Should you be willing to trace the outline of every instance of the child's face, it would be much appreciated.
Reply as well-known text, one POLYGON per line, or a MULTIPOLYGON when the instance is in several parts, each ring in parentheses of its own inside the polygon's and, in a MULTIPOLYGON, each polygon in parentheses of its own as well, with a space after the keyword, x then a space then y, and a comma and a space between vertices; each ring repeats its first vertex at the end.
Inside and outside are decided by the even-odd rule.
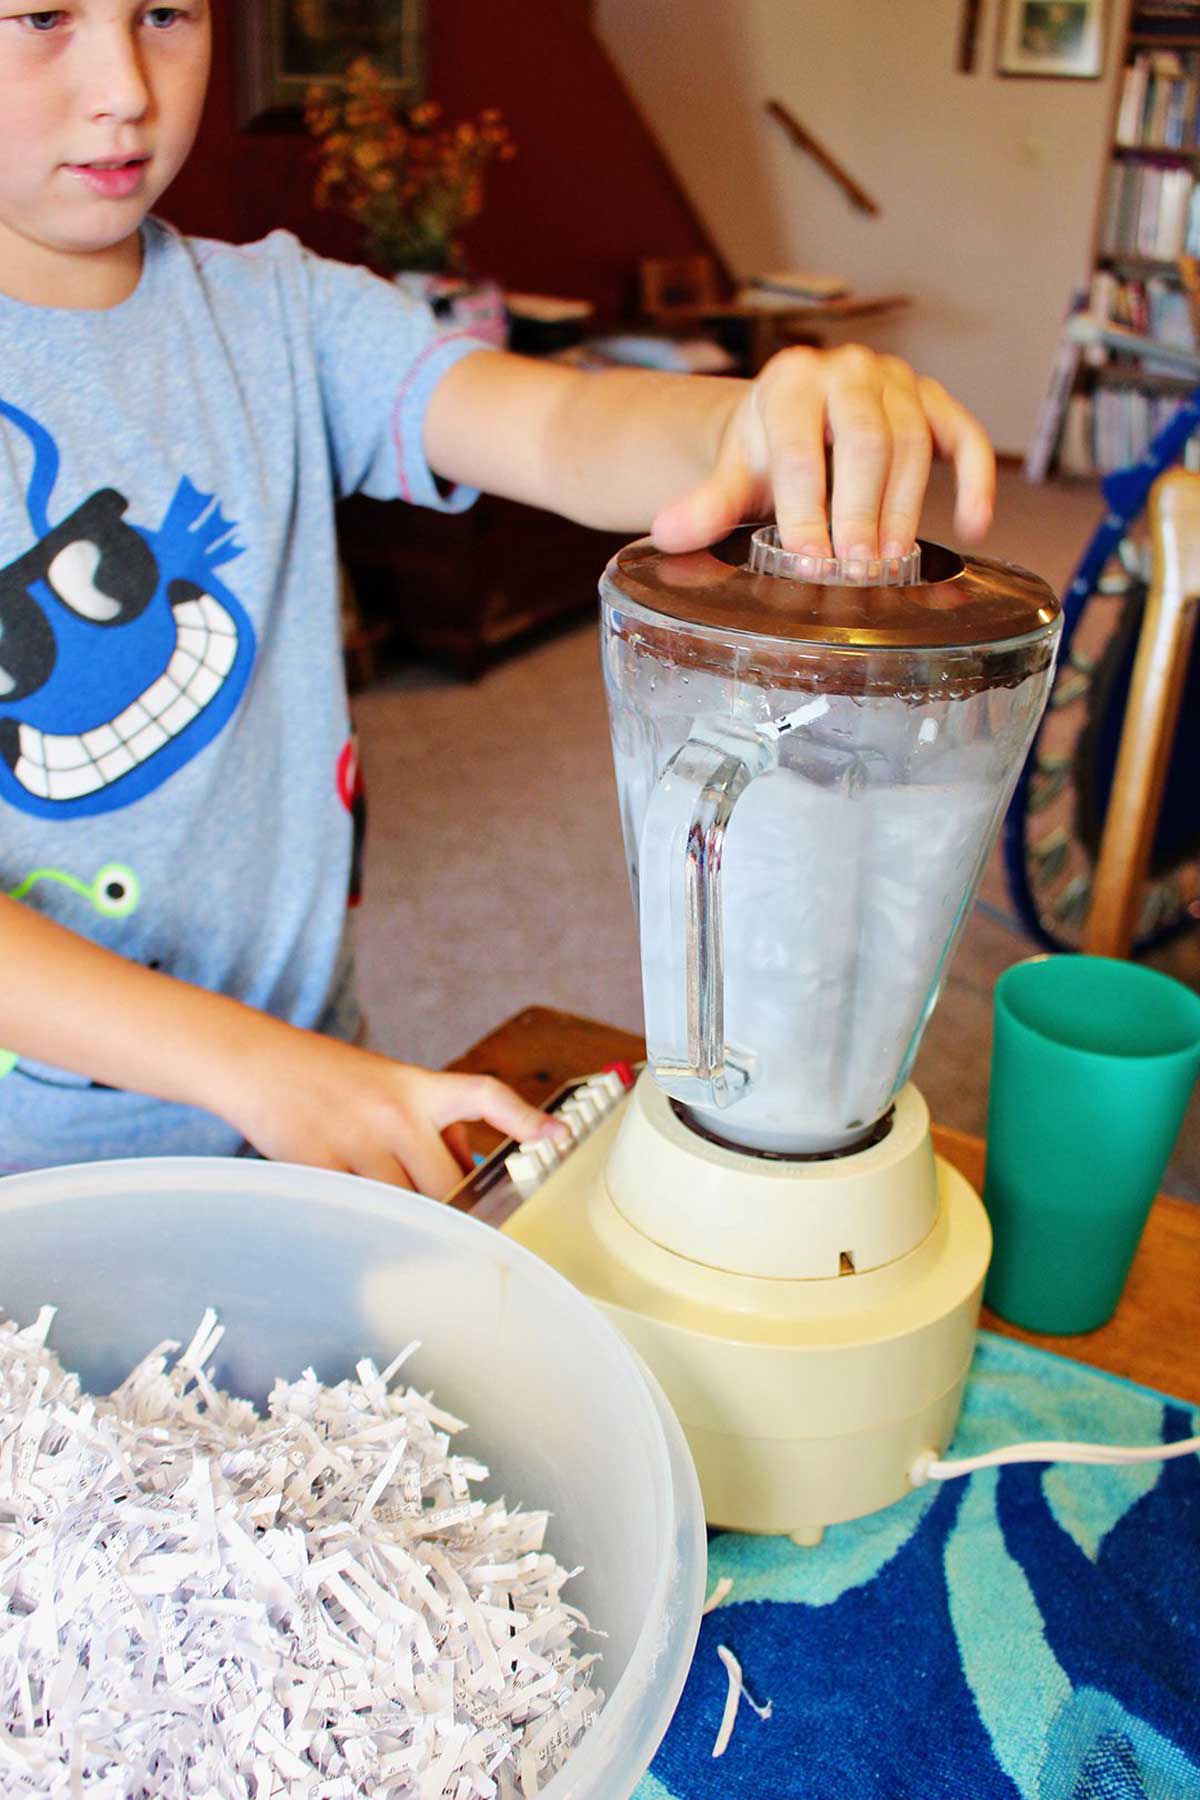
POLYGON ((203 103, 210 59, 210 0, 156 7, 131 0, 78 0, 54 9, 33 9, 17 0, 0 0, 0 287, 4 260, 10 256, 25 263, 42 252, 94 257, 128 244, 144 217, 179 170, 191 146, 203 103))

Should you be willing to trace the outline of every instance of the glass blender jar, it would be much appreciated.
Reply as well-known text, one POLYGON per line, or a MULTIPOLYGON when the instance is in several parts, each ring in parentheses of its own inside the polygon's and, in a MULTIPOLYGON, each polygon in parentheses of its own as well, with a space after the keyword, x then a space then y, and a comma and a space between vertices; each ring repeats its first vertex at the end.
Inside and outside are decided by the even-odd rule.
POLYGON ((870 1143, 904 1084, 1047 696, 1060 621, 1051 590, 1028 572, 920 545, 909 557, 857 567, 782 552, 774 528, 739 532, 712 550, 668 557, 643 541, 617 555, 601 583, 603 651, 623 833, 640 930, 647 1049, 654 1078, 695 1129, 728 1144, 787 1157, 827 1156, 870 1143))

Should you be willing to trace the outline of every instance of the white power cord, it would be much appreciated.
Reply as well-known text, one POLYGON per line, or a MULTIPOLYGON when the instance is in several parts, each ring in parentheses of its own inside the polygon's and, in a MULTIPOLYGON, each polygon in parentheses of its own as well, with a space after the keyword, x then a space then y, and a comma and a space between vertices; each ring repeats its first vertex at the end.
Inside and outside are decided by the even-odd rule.
POLYGON ((913 1487, 923 1486, 930 1480, 944 1481, 967 1476, 985 1468, 1011 1464, 1063 1462, 1096 1465, 1129 1465, 1160 1461, 1200 1452, 1200 1436, 1165 1444, 1137 1447, 1051 1441, 1016 1444, 968 1458, 941 1460, 935 1451, 927 1450, 917 1456, 909 1472, 913 1487))

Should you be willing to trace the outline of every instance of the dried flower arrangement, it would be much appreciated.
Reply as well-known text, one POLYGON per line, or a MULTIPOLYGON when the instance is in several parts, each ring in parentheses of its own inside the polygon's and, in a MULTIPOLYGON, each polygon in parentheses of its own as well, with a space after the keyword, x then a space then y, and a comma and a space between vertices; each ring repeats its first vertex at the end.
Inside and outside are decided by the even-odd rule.
POLYGON ((361 225, 371 257, 386 269, 450 273, 462 267, 461 231, 482 211, 485 169, 490 162, 511 160, 516 151, 499 111, 493 107, 452 127, 441 123, 441 107, 430 101, 405 110, 397 107, 369 58, 359 58, 348 67, 343 88, 314 87, 309 94, 305 120, 318 145, 319 169, 315 191, 317 205, 345 210, 361 225))

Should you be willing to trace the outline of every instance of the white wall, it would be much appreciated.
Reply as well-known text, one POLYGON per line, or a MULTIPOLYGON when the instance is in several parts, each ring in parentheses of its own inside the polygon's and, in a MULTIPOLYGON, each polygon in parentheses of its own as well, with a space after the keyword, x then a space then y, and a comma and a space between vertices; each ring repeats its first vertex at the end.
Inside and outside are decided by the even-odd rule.
POLYGON ((1110 0, 1105 78, 1101 81, 1010 79, 994 74, 998 0, 984 0, 977 74, 961 76, 953 68, 961 0, 594 0, 596 28, 736 275, 784 267, 818 268, 847 276, 857 288, 911 292, 916 304, 907 318, 869 328, 862 335, 939 377, 983 418, 1001 449, 1022 451, 1029 439, 1071 288, 1086 276, 1112 109, 1124 0, 1110 0), (813 161, 795 149, 762 108, 771 97, 781 100, 882 206, 878 219, 858 212, 813 161))

